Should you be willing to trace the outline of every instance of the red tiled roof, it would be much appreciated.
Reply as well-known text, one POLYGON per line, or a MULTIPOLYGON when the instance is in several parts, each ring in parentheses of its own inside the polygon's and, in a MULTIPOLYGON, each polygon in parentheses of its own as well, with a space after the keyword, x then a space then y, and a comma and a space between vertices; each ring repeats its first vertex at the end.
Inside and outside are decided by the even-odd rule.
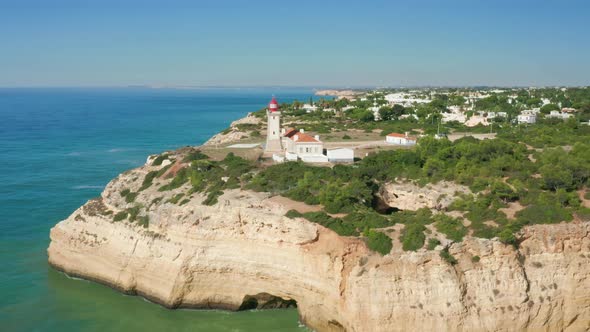
POLYGON ((415 137, 407 136, 404 134, 395 133, 391 133, 386 136, 392 137, 403 138, 407 138, 405 139, 416 141, 416 139, 415 137))
POLYGON ((404 134, 395 133, 391 133, 386 136, 393 137, 405 138, 407 136, 404 134))
POLYGON ((307 142, 314 143, 318 143, 320 142, 313 137, 304 133, 298 133, 298 138, 297 142, 307 142))
POLYGON ((304 133, 302 133, 297 130, 290 130, 292 131, 288 131, 288 132, 285 136, 296 142, 317 143, 321 143, 313 137, 304 133), (297 135, 299 139, 295 140, 295 139, 295 135, 297 135))
POLYGON ((284 133, 284 137, 290 137, 296 134, 297 132, 298 134, 298 130, 297 130, 294 128, 289 128, 288 130, 287 128, 285 135, 284 133))

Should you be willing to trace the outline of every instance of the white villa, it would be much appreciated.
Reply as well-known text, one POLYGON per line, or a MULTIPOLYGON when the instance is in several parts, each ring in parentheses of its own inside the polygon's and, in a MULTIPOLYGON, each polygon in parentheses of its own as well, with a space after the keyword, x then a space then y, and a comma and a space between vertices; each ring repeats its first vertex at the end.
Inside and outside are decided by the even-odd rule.
POLYGON ((318 106, 311 104, 305 103, 301 108, 307 112, 308 113, 314 112, 318 110, 318 106))
POLYGON ((283 130, 282 141, 285 151, 285 156, 287 160, 296 160, 299 158, 307 162, 326 162, 328 161, 327 157, 323 154, 323 142, 320 142, 319 135, 311 136, 305 133, 303 128, 299 130, 295 129, 290 129, 288 130, 283 130))
POLYGON ((539 112, 540 112, 538 108, 534 108, 536 109, 528 110, 523 110, 517 117, 517 122, 520 123, 525 123, 532 124, 536 123, 537 116, 539 112))
POLYGON ((388 134, 386 137, 386 142, 392 144, 397 145, 410 146, 415 145, 417 141, 416 138, 409 136, 407 132, 405 134, 393 133, 388 134))
POLYGON ((573 115, 569 113, 557 111, 551 111, 550 114, 549 114, 544 117, 549 118, 555 118, 565 120, 569 118, 573 117, 573 115))

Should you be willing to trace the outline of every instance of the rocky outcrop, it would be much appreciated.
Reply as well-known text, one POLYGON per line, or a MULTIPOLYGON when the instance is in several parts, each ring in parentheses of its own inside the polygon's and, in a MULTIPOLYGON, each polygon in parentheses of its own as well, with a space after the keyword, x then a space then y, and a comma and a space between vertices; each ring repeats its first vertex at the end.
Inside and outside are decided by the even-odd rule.
POLYGON ((412 182, 404 182, 400 181, 398 182, 385 184, 380 188, 379 195, 383 203, 389 207, 401 210, 410 210, 414 211, 421 208, 438 209, 438 210, 446 208, 456 199, 458 195, 465 194, 470 194, 471 192, 467 187, 446 181, 441 181, 434 184, 428 184, 422 187, 412 182))
POLYGON ((241 129, 241 125, 247 125, 256 126, 261 124, 262 120, 250 113, 245 117, 241 118, 235 121, 230 124, 229 128, 213 136, 207 141, 202 145, 207 146, 214 146, 223 145, 231 143, 240 141, 241 139, 249 137, 249 133, 246 132, 241 129))
POLYGON ((234 310, 256 307, 286 307, 296 301, 302 322, 319 331, 585 331, 590 328, 590 222, 527 227, 522 231, 519 249, 491 240, 468 237, 461 243, 452 244, 448 251, 459 261, 455 266, 445 262, 436 251, 403 252, 398 248, 384 256, 369 251, 362 239, 339 236, 330 230, 300 218, 291 219, 284 216, 288 209, 266 194, 237 190, 227 190, 214 206, 204 206, 201 194, 192 194, 180 203, 173 203, 175 195, 188 191, 186 187, 164 192, 156 190, 163 180, 155 179, 152 187, 139 191, 144 176, 158 167, 148 165, 121 175, 109 184, 100 198, 90 201, 52 229, 48 256, 52 266, 71 275, 97 281, 130 294, 138 294, 167 307, 218 308, 234 310), (140 216, 149 218, 149 227, 143 227, 136 222, 114 221, 114 215, 133 206, 142 206, 140 216), (138 193, 133 202, 120 195, 126 189, 138 193))
POLYGON ((333 96, 338 98, 336 99, 340 99, 344 98, 349 99, 353 99, 359 96, 364 94, 365 92, 360 91, 348 90, 317 90, 314 95, 321 96, 333 96))

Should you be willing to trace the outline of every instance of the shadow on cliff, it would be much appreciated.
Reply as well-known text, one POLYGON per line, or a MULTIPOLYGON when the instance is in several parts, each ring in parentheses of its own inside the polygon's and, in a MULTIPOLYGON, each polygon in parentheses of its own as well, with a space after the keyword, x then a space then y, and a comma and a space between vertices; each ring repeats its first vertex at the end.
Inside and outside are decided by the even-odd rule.
POLYGON ((274 309, 293 308, 297 308, 297 302, 292 299, 287 300, 267 293, 260 293, 255 295, 246 295, 243 300, 238 310, 239 311, 258 309, 274 309))

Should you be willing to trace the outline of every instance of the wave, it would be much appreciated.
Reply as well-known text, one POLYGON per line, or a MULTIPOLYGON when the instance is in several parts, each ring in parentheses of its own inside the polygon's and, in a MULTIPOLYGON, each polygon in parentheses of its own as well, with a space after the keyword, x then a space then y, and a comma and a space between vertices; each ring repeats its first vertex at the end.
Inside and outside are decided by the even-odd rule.
POLYGON ((122 152, 128 150, 124 148, 113 148, 108 150, 107 151, 107 152, 112 153, 122 152))
POLYGON ((80 185, 72 187, 72 189, 103 189, 104 187, 105 186, 91 185, 80 185))
POLYGON ((73 151, 74 152, 67 153, 66 156, 80 156, 81 154, 81 152, 73 151))

